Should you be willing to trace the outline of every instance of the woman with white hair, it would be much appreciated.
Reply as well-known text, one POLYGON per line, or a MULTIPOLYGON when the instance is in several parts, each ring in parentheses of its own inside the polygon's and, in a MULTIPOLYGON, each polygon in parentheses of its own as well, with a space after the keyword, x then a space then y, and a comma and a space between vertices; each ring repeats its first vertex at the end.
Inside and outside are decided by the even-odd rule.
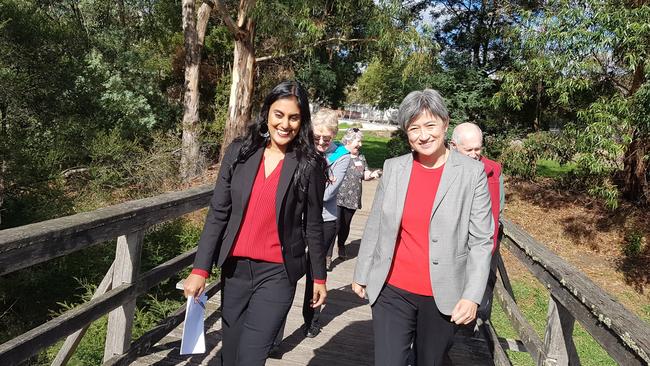
POLYGON ((362 181, 376 179, 381 175, 381 170, 370 171, 365 156, 359 152, 362 145, 363 133, 359 128, 349 128, 340 141, 350 153, 350 162, 337 196, 338 216, 338 237, 337 241, 338 249, 338 256, 343 259, 347 259, 345 245, 349 234, 351 221, 357 209, 361 209, 362 185, 362 181))
POLYGON ((398 113, 398 124, 406 132, 412 152, 386 161, 362 239, 356 265, 352 288, 362 299, 367 294, 372 310, 374 335, 375 365, 397 366, 406 365, 412 344, 415 344, 417 363, 423 365, 441 365, 458 325, 469 324, 475 319, 478 305, 481 301, 489 274, 494 226, 485 171, 481 163, 445 146, 445 136, 449 123, 449 115, 442 98, 436 90, 426 89, 409 93, 401 104, 398 113))
MULTIPOLYGON (((336 198, 350 161, 350 152, 341 144, 334 141, 338 131, 338 113, 332 109, 322 108, 312 118, 312 126, 315 146, 317 151, 321 153, 327 161, 329 180, 326 186, 323 198, 323 209, 322 213, 323 223, 323 241, 326 252, 326 269, 331 272, 331 261, 334 240, 337 232, 337 211, 336 198)), ((305 322, 305 337, 314 337, 320 333, 320 326, 318 320, 320 309, 312 307, 306 301, 303 305, 303 315, 305 322)), ((310 287, 311 283, 308 278, 306 289, 306 295, 312 291, 310 287)))

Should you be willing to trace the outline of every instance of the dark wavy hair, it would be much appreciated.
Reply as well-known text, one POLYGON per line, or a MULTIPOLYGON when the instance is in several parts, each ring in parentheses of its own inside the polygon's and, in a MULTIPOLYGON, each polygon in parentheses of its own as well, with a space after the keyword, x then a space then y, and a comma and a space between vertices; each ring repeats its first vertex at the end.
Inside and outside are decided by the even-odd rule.
POLYGON ((268 118, 270 106, 279 99, 288 98, 295 98, 299 106, 301 122, 299 131, 288 147, 287 151, 295 151, 298 166, 294 174, 295 187, 304 191, 306 188, 305 183, 310 166, 317 169, 326 177, 326 163, 322 155, 316 150, 313 140, 313 135, 307 90, 301 84, 295 81, 283 81, 274 87, 270 93, 266 96, 258 117, 248 125, 247 135, 242 138, 242 145, 235 164, 245 161, 260 148, 267 146, 270 140, 268 133, 268 118))

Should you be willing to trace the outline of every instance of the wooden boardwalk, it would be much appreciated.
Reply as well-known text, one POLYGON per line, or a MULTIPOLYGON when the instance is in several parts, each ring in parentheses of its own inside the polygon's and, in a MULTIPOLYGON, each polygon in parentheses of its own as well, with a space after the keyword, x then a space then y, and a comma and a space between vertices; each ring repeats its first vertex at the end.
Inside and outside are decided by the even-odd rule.
MULTIPOLYGON (((347 246, 348 255, 352 258, 345 261, 335 258, 333 271, 327 274, 328 298, 320 316, 322 331, 316 338, 304 338, 301 327, 303 323, 301 309, 304 290, 304 278, 299 282, 292 308, 289 313, 283 341, 277 354, 268 360, 266 364, 271 366, 288 365, 337 365, 346 366, 373 365, 373 344, 371 312, 366 300, 361 300, 352 292, 350 287, 360 240, 377 183, 373 181, 364 183, 363 208, 355 213, 347 246)), ((221 334, 220 314, 218 310, 220 295, 210 298, 207 309, 206 330, 206 342, 208 350, 205 355, 179 356, 180 340, 182 332, 182 324, 171 332, 162 340, 150 349, 149 353, 136 361, 131 365, 220 365, 219 357, 221 334)), ((447 363, 454 365, 492 365, 486 341, 459 335, 447 363)))

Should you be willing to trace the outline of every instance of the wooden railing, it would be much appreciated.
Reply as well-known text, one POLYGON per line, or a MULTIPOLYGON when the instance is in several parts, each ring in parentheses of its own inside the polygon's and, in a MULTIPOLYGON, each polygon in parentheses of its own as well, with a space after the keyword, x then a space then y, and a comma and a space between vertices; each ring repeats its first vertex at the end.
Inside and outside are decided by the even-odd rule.
MULTIPOLYGON (((91 300, 5 343, 0 346, 0 365, 12 365, 20 363, 64 337, 68 337, 52 365, 65 365, 71 356, 90 323, 108 313, 109 317, 104 356, 104 362, 111 365, 126 364, 144 350, 159 340, 184 319, 184 307, 132 344, 131 335, 136 298, 146 293, 149 289, 174 275, 192 263, 195 250, 180 255, 143 274, 139 274, 139 265, 145 231, 152 226, 181 216, 207 206, 213 189, 212 184, 196 188, 129 202, 89 212, 0 231, 0 276, 117 238, 115 259, 91 300)), ((208 289, 209 296, 219 290, 218 283, 208 289)))
MULTIPOLYGON (((115 260, 91 300, 5 343, 0 346, 0 365, 12 365, 20 363, 66 336, 66 341, 52 365, 65 365, 90 323, 104 315, 109 314, 104 360, 104 365, 125 365, 143 353, 183 320, 184 307, 133 343, 130 338, 136 298, 191 264, 195 251, 184 253, 143 274, 138 273, 144 232, 152 226, 207 206, 213 186, 208 185, 188 190, 130 202, 86 213, 0 231, 0 276, 107 241, 117 239, 115 260)), ((509 250, 549 291, 548 319, 544 340, 538 336, 517 305, 504 266, 499 267, 500 278, 495 288, 495 296, 505 311, 527 350, 538 365, 580 365, 572 338, 572 331, 576 319, 617 363, 624 365, 650 365, 650 330, 648 325, 618 303, 579 271, 551 252, 512 222, 504 220, 504 237, 502 241, 502 251, 509 250)), ((483 328, 490 343, 496 365, 511 365, 504 349, 504 342, 490 326, 483 328)), ((207 290, 211 296, 220 289, 217 282, 207 290)))
MULTIPOLYGON (((504 223, 504 232, 501 251, 507 250, 517 258, 549 291, 549 302, 544 340, 540 338, 517 305, 504 266, 499 267, 500 279, 495 286, 495 296, 521 339, 527 350, 537 365, 579 365, 580 361, 572 337, 574 326, 576 319, 585 329, 619 365, 650 365, 650 326, 613 299, 580 271, 563 260, 534 239, 520 227, 506 219, 504 223)), ((510 365, 509 361, 498 358, 496 354, 504 352, 498 349, 495 353, 495 365, 510 365)))

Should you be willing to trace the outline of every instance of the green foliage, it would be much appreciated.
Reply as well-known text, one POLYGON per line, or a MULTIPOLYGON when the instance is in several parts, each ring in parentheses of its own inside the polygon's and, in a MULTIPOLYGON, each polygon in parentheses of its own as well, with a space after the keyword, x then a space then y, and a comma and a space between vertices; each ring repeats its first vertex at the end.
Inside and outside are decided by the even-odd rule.
POLYGON ((650 101, 648 89, 650 26, 650 6, 643 4, 589 0, 579 4, 566 0, 556 0, 545 3, 541 11, 535 12, 521 11, 521 27, 514 28, 509 41, 517 46, 513 48, 515 60, 511 68, 502 74, 501 90, 492 98, 495 105, 505 105, 519 110, 537 101, 539 115, 549 117, 553 113, 560 121, 560 125, 570 122, 565 130, 575 142, 576 182, 588 182, 584 185, 590 193, 605 199, 610 207, 615 207, 622 192, 636 201, 648 188, 647 179, 630 173, 639 165, 643 168, 647 153, 636 156, 634 150, 639 146, 647 151, 647 140, 650 133, 647 111, 650 101), (616 177, 627 173, 628 179, 620 180, 616 177))
POLYGON ((504 149, 499 159, 502 163, 504 173, 510 176, 531 180, 535 178, 537 170, 536 166, 538 158, 533 152, 527 149, 525 145, 513 143, 504 149))
POLYGON ((642 232, 637 230, 632 230, 625 233, 623 248, 623 252, 627 258, 633 258, 637 257, 642 253, 644 238, 642 232))
POLYGON ((391 134, 391 137, 387 144, 388 154, 389 157, 395 157, 409 153, 411 150, 406 133, 402 129, 398 129, 391 134))

